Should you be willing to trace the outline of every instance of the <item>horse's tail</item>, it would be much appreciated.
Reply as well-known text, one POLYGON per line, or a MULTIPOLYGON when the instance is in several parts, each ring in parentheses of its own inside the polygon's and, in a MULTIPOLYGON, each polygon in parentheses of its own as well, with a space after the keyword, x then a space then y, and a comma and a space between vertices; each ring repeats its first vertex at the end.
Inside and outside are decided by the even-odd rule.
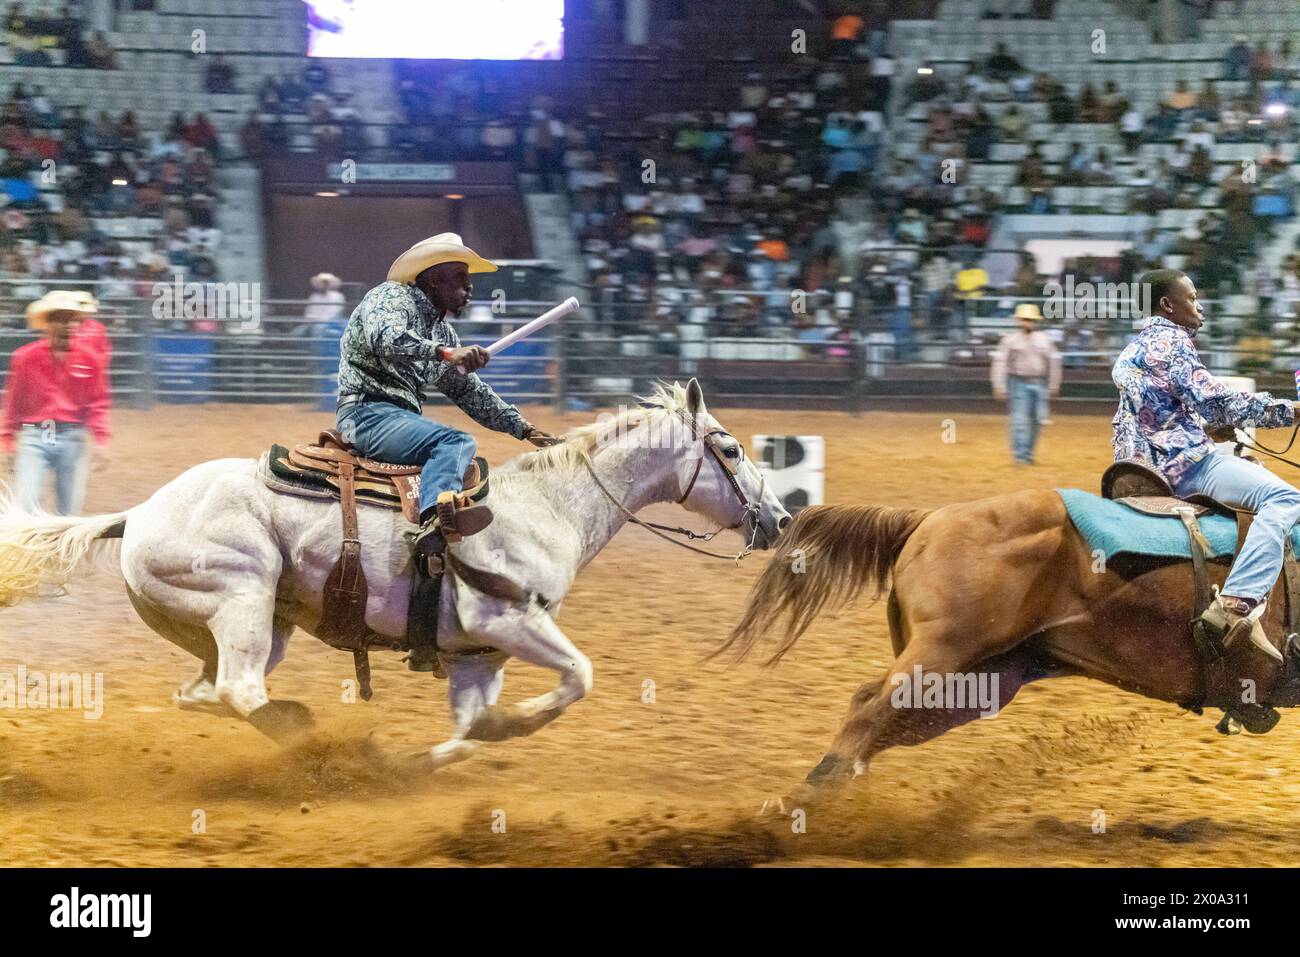
POLYGON ((929 512, 924 510, 858 505, 825 505, 802 509, 781 536, 779 548, 754 585, 744 617, 710 658, 734 647, 737 659, 744 658, 759 640, 788 614, 789 631, 767 663, 775 663, 791 648, 823 610, 836 608, 856 597, 867 585, 874 585, 876 598, 881 594, 902 547, 929 512))
POLYGON ((98 540, 121 538, 125 529, 127 512, 84 517, 66 517, 40 513, 32 514, 17 509, 9 498, 0 491, 0 608, 39 596, 45 589, 65 587, 77 567, 98 540))

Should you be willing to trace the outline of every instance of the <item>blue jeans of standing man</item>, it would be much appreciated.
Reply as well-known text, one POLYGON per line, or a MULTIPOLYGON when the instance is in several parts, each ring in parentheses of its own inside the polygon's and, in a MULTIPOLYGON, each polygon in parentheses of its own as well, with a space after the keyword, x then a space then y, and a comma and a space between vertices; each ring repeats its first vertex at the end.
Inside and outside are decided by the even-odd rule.
POLYGON ((80 514, 84 498, 86 472, 81 463, 86 431, 79 425, 48 422, 40 425, 24 424, 16 440, 15 490, 19 507, 31 513, 40 507, 47 473, 52 472, 54 477, 56 513, 62 515, 80 514))
POLYGON ((895 353, 895 359, 904 362, 909 361, 913 353, 913 335, 911 311, 907 308, 901 307, 895 307, 889 314, 889 326, 894 337, 895 353))
POLYGON ((1047 385, 1045 380, 1008 376, 1008 396, 1010 404, 1010 429, 1013 454, 1016 462, 1033 465, 1035 449, 1041 425, 1041 415, 1047 395, 1047 385))
POLYGON ((1256 514, 1222 590, 1223 594, 1257 600, 1267 598, 1283 567, 1284 550, 1292 528, 1300 518, 1300 491, 1261 466, 1231 455, 1215 452, 1206 456, 1181 478, 1174 490, 1181 498, 1198 492, 1235 507, 1254 510, 1256 514))
POLYGON ((389 463, 405 465, 423 465, 420 484, 420 509, 422 519, 427 519, 442 491, 461 491, 465 473, 474 458, 477 443, 470 435, 394 404, 381 402, 364 402, 347 406, 339 412, 338 427, 345 438, 364 456, 389 463))

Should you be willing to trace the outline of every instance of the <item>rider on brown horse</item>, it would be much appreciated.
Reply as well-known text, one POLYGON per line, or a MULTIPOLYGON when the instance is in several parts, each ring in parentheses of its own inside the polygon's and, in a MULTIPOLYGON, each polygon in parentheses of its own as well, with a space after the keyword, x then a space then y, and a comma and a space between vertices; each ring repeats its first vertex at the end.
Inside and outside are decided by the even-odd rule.
POLYGON ((1300 515, 1300 491, 1257 464, 1235 456, 1220 454, 1206 433, 1205 425, 1272 428, 1293 424, 1296 404, 1264 393, 1239 393, 1211 375, 1199 359, 1193 339, 1203 323, 1203 310, 1191 279, 1178 270, 1158 270, 1142 276, 1155 310, 1136 339, 1121 352, 1111 375, 1121 394, 1120 407, 1113 421, 1116 460, 1138 460, 1160 471, 1180 498, 1201 493, 1230 506, 1254 511, 1256 515, 1221 593, 1200 618, 1227 645, 1244 636, 1263 652, 1281 661, 1281 655, 1265 636, 1261 622, 1265 600, 1281 572, 1285 544, 1300 515))

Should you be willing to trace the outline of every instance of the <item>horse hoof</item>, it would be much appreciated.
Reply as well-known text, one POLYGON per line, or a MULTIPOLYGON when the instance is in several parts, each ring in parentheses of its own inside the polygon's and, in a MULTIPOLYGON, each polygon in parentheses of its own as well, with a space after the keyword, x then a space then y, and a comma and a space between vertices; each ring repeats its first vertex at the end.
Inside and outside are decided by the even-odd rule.
POLYGON ((282 741, 310 730, 315 724, 314 716, 308 707, 299 702, 290 700, 273 700, 251 712, 247 720, 258 730, 274 740, 282 741))
POLYGON ((504 709, 497 706, 492 706, 482 711, 474 718, 465 734, 466 739, 481 741, 504 741, 512 735, 508 732, 513 723, 504 709))

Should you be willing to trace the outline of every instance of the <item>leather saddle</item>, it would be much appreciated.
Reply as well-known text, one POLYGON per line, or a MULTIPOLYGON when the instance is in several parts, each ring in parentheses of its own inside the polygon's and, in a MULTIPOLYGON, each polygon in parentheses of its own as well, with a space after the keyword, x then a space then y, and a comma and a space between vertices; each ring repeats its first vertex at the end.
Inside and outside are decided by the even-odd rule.
MULTIPOLYGON (((321 431, 316 443, 299 445, 289 449, 276 445, 264 456, 260 471, 265 485, 278 492, 340 501, 342 519, 341 552, 325 583, 322 614, 316 635, 328 644, 353 653, 360 694, 365 701, 372 697, 368 651, 372 645, 407 652, 416 644, 436 646, 437 607, 442 575, 425 574, 426 562, 416 561, 416 581, 412 587, 405 641, 373 633, 364 620, 369 590, 362 564, 357 509, 359 502, 400 512, 411 525, 419 525, 419 481, 423 465, 404 465, 380 462, 358 454, 335 429, 321 431)), ((464 474, 462 490, 473 502, 481 501, 489 492, 488 464, 484 458, 476 457, 464 474)))
MULTIPOLYGON (((1203 664, 1198 699, 1183 705, 1198 714, 1206 704, 1223 708, 1226 715, 1217 728, 1224 734, 1232 733, 1229 718, 1241 721, 1250 732, 1263 733, 1277 723, 1277 711, 1255 705, 1248 710, 1240 707, 1240 687, 1236 680, 1244 671, 1241 656, 1249 653, 1244 649, 1227 648, 1198 626, 1200 617, 1214 599, 1207 568, 1211 549, 1196 519, 1212 513, 1236 518, 1238 532, 1236 549, 1239 553, 1255 512, 1237 508, 1200 494, 1178 499, 1162 475, 1139 461, 1119 461, 1108 467, 1101 478, 1101 495, 1145 514, 1180 519, 1188 532, 1195 583, 1195 604, 1190 625, 1191 637, 1203 664), (1266 711, 1273 713, 1271 717, 1260 717, 1266 711)), ((1260 695, 1260 700, 1287 706, 1300 704, 1300 674, 1297 670, 1296 642, 1300 639, 1300 567, 1290 546, 1285 549, 1282 583, 1286 605, 1285 634, 1282 641, 1285 665, 1277 666, 1271 692, 1260 695)))
MULTIPOLYGON (((298 445, 290 449, 274 445, 269 455, 270 471, 295 487, 276 490, 308 495, 313 489, 323 497, 341 499, 344 474, 349 471, 358 501, 383 507, 401 509, 407 521, 419 525, 419 502, 421 465, 405 465, 382 462, 362 456, 346 443, 338 430, 321 431, 317 443, 298 445)), ((488 466, 485 459, 477 456, 465 472, 461 489, 475 501, 481 501, 488 493, 488 466)))

